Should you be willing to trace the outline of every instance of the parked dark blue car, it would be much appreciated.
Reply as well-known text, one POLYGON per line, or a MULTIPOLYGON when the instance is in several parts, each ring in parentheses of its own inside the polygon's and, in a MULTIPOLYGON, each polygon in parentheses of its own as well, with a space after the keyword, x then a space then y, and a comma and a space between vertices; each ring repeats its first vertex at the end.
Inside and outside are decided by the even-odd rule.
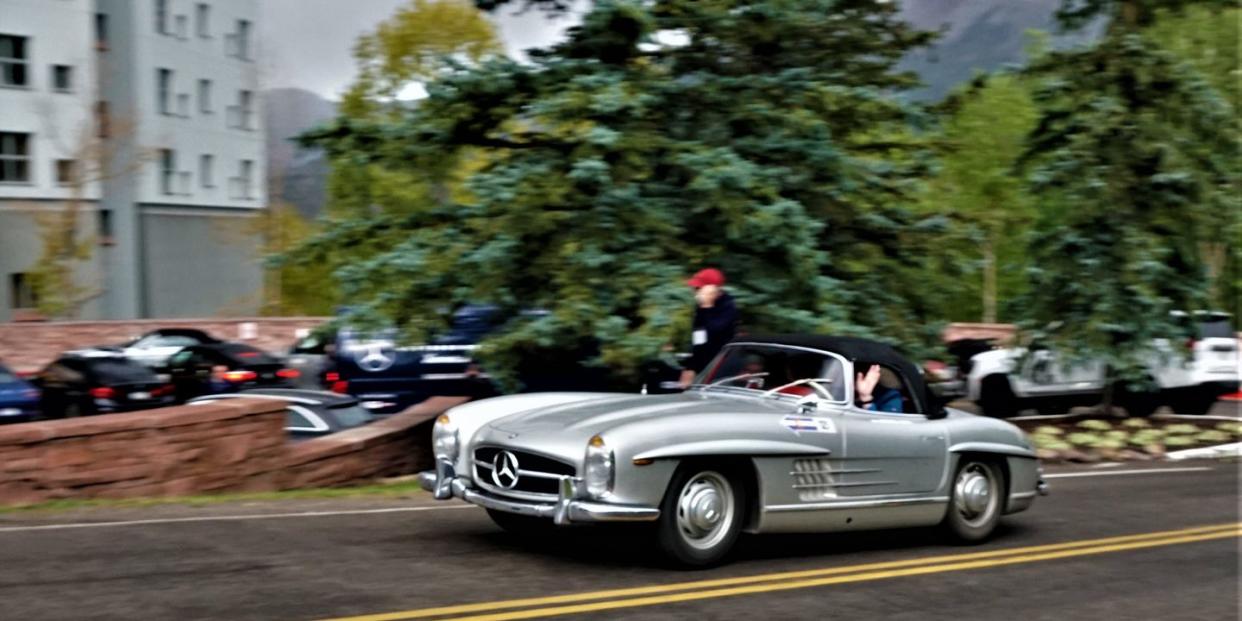
MULTIPOLYGON (((502 330, 513 316, 507 316, 493 305, 464 305, 453 313, 448 330, 423 345, 399 346, 396 330, 364 332, 344 328, 338 332, 335 354, 325 375, 325 383, 333 392, 352 394, 370 411, 377 414, 396 412, 432 396, 461 396, 481 398, 500 394, 500 389, 474 358, 478 343, 490 334, 502 330)), ((598 351, 593 344, 584 343, 579 351, 558 351, 556 357, 532 351, 527 366, 516 369, 516 379, 524 393, 569 390, 603 390, 609 385, 604 367, 589 367, 576 363, 598 351)), ((547 314, 542 310, 527 310, 520 313, 521 317, 532 318, 547 314)))
POLYGON ((23 380, 5 366, 0 365, 0 424, 27 421, 37 418, 41 415, 39 390, 29 383, 23 380))
POLYGON ((481 305, 467 305, 455 312, 448 331, 426 344, 397 346, 398 335, 395 330, 360 331, 345 327, 338 332, 335 353, 325 373, 325 385, 334 392, 353 395, 371 412, 381 414, 396 412, 432 396, 483 396, 492 389, 488 376, 478 371, 473 359, 473 354, 479 340, 495 328, 498 320, 496 307, 481 305))

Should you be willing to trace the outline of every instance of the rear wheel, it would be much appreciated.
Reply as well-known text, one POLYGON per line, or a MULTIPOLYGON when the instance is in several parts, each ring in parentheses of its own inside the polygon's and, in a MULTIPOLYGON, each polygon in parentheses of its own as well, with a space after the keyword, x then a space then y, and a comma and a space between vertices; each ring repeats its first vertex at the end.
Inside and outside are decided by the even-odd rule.
POLYGON ((661 512, 657 528, 658 541, 665 554, 673 561, 683 566, 702 567, 713 565, 723 561, 734 545, 742 529, 746 490, 740 480, 723 469, 684 463, 676 472, 661 504, 661 512))
POLYGON ((555 525, 552 520, 491 509, 487 509, 488 516, 500 527, 509 533, 527 536, 546 534, 554 529, 555 525))
POLYGON ((1176 414, 1185 414, 1200 415, 1207 414, 1215 404, 1219 397, 1218 391, 1197 389, 1189 392, 1178 398, 1171 400, 1171 404, 1176 414))
POLYGON ((956 474, 951 492, 949 510, 942 525, 954 539, 962 543, 974 543, 983 541, 991 535, 999 522, 1003 509, 1004 477, 1000 468, 993 462, 973 457, 963 457, 956 474))
POLYGON ((998 418, 1007 418, 1016 414, 1019 404, 1018 400, 1013 393, 1007 375, 990 375, 983 379, 981 385, 979 404, 983 412, 987 416, 998 418))
POLYGON ((1146 390, 1135 391, 1127 386, 1117 384, 1115 403, 1126 411, 1128 416, 1145 418, 1150 416, 1162 405, 1159 393, 1146 390))

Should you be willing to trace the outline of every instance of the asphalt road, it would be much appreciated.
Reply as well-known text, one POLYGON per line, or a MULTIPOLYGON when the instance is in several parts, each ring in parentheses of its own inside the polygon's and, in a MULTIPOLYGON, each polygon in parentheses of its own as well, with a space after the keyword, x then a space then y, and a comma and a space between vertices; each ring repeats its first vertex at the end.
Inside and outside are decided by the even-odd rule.
POLYGON ((498 619, 542 617, 624 619, 1206 619, 1239 619, 1239 480, 1237 463, 1181 463, 1107 468, 1049 468, 1052 496, 1038 499, 1032 511, 1008 517, 992 542, 963 548, 944 543, 934 531, 920 529, 844 536, 758 536, 745 539, 734 563, 714 570, 687 572, 664 568, 641 532, 625 530, 563 532, 553 540, 520 541, 494 528, 482 510, 425 499, 303 501, 39 513, 0 514, 0 619, 176 619, 385 619, 461 617, 498 619), (487 603, 533 597, 516 605, 487 603))

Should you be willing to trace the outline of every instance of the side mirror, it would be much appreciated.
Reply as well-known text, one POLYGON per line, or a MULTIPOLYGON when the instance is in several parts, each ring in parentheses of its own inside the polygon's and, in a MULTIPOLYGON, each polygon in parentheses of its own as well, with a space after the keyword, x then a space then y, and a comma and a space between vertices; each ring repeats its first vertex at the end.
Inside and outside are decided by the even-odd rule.
POLYGON ((810 414, 818 410, 820 401, 819 396, 813 395, 808 395, 798 400, 797 405, 800 413, 805 414, 810 414))

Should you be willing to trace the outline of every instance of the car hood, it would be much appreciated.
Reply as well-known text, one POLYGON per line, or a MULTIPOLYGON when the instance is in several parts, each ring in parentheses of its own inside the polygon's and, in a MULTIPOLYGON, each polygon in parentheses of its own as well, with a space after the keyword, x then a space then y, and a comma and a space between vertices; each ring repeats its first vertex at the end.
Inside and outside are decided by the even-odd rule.
POLYGON ((617 427, 654 419, 675 416, 721 415, 749 413, 768 408, 788 408, 789 404, 773 399, 760 399, 750 396, 691 391, 683 394, 661 395, 622 395, 531 410, 504 417, 492 422, 484 428, 481 441, 517 445, 570 445, 577 453, 594 434, 601 434, 617 427))

